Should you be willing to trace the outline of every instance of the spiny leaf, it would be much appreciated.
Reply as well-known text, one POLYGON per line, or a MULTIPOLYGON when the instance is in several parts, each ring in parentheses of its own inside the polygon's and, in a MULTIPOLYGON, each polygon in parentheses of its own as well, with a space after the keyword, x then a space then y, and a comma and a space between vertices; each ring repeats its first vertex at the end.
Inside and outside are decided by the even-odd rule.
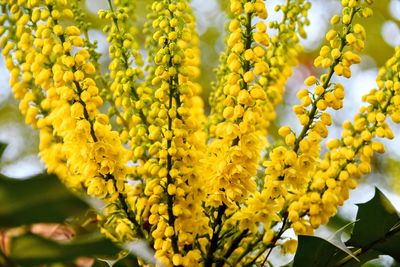
POLYGON ((347 253, 340 248, 326 240, 322 238, 314 236, 306 236, 300 235, 298 238, 298 248, 296 254, 294 258, 293 267, 310 266, 331 266, 331 263, 334 263, 336 258, 342 258, 347 256, 347 253))
MULTIPOLYGON (((357 214, 357 220, 354 226, 351 238, 346 244, 353 247, 354 254, 360 259, 362 263, 378 258, 381 255, 389 255, 399 261, 400 257, 400 218, 392 204, 390 202, 381 191, 376 188, 374 197, 366 203, 358 204, 359 208, 357 214)), ((352 260, 347 257, 338 261, 339 266, 360 266, 358 265, 353 265, 352 260)))
POLYGON ((353 255, 353 252, 348 248, 347 247, 342 240, 342 235, 343 231, 351 225, 352 225, 356 222, 350 222, 339 229, 330 237, 328 239, 329 243, 330 242, 339 248, 344 252, 346 253, 356 261, 359 262, 359 259, 353 255))
POLYGON ((381 191, 376 189, 374 197, 369 201, 358 205, 357 219, 354 226, 351 238, 345 245, 352 247, 351 251, 341 245, 317 237, 307 236, 299 236, 299 245, 294 259, 293 266, 324 266, 343 266, 350 267, 361 266, 362 264, 377 258, 381 255, 391 255, 395 260, 400 261, 400 217, 394 207, 381 191), (360 262, 355 261, 354 254, 360 262))
POLYGON ((400 216, 398 215, 396 210, 387 198, 380 190, 376 188, 374 197, 369 201, 358 205, 359 207, 357 215, 357 222, 355 223, 352 235, 350 239, 346 244, 355 247, 362 248, 363 250, 374 249, 391 256, 400 261, 400 216))

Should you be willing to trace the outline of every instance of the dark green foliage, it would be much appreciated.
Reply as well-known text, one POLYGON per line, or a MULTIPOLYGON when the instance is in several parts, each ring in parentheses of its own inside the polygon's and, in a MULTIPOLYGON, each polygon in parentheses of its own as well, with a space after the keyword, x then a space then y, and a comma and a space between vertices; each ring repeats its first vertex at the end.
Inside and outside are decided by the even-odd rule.
POLYGON ((380 190, 376 189, 374 197, 366 203, 358 204, 357 222, 355 222, 351 237, 346 243, 348 247, 352 252, 351 256, 341 248, 333 243, 318 237, 308 236, 299 236, 299 242, 297 251, 293 262, 293 266, 312 266, 316 267, 323 266, 362 266, 364 263, 367 266, 380 266, 378 259, 379 255, 388 255, 400 262, 400 217, 393 206, 380 190))

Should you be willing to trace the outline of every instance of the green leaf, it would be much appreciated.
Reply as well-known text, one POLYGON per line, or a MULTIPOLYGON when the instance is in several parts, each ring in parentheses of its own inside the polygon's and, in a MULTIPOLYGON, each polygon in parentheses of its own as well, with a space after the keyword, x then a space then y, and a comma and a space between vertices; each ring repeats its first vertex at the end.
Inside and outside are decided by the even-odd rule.
POLYGON ((27 232, 27 234, 15 237, 11 240, 10 253, 10 258, 15 262, 24 266, 32 266, 40 264, 44 264, 66 262, 70 262, 79 257, 95 257, 114 256, 121 250, 107 239, 97 233, 86 236, 83 236, 67 243, 63 243, 51 240, 27 232))
POLYGON ((298 238, 298 248, 295 255, 293 263, 293 267, 300 266, 330 266, 339 258, 343 258, 349 255, 340 248, 326 240, 322 238, 314 236, 306 236, 300 235, 298 238))
MULTIPOLYGON (((381 253, 377 251, 373 250, 368 250, 368 251, 360 255, 357 255, 358 262, 352 258, 348 257, 337 260, 336 265, 348 267, 358 267, 362 265, 362 264, 378 258, 381 253)), ((355 248, 352 249, 353 253, 357 252, 357 249, 353 249, 355 248)))
POLYGON ((358 208, 357 218, 358 222, 354 226, 351 238, 346 244, 356 247, 361 247, 384 237, 390 230, 394 226, 400 221, 400 218, 397 213, 396 210, 390 202, 379 189, 376 189, 374 197, 366 203, 357 204, 358 208))
POLYGON ((40 223, 60 223, 65 221, 69 217, 81 214, 87 210, 89 206, 82 200, 73 194, 53 175, 42 174, 26 180, 19 180, 13 179, 0 175, 0 227, 14 227, 27 224, 40 223))
POLYGON ((400 260, 400 216, 398 215, 396 210, 390 202, 380 190, 376 188, 374 197, 369 201, 358 205, 359 207, 357 215, 357 222, 355 223, 351 239, 345 243, 351 246, 360 248, 364 251, 372 249, 382 252, 384 254, 390 255, 398 261, 400 260))
POLYGON ((400 264, 395 261, 391 261, 391 260, 386 258, 380 257, 379 258, 369 261, 362 265, 362 267, 400 267, 400 264))
POLYGON ((348 256, 338 260, 336 264, 340 266, 352 267, 359 266, 363 263, 366 263, 379 258, 380 255, 389 255, 398 260, 400 255, 400 218, 395 209, 388 199, 384 196, 382 192, 376 189, 374 197, 369 201, 358 205, 359 207, 357 217, 350 240, 345 244, 352 247, 353 252, 361 262, 356 262, 348 256))
POLYGON ((350 222, 343 226, 335 232, 332 236, 328 238, 328 241, 334 245, 339 248, 346 253, 347 253, 347 255, 351 257, 357 262, 361 261, 356 257, 354 256, 352 251, 346 246, 342 240, 342 234, 344 230, 355 223, 356 222, 350 222))
POLYGON ((398 261, 400 261, 400 227, 396 227, 394 231, 397 233, 390 236, 381 242, 375 245, 375 249, 382 252, 383 253, 391 256, 398 261))
POLYGON ((5 150, 7 145, 3 143, 0 142, 0 160, 5 150))

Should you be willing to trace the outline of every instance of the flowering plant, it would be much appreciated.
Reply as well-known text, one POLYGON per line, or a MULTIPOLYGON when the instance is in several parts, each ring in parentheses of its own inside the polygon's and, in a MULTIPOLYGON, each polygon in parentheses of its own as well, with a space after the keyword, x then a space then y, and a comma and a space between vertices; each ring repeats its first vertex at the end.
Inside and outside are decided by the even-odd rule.
POLYGON ((307 0, 288 1, 282 5, 276 5, 274 11, 282 13, 282 21, 268 21, 268 12, 263 0, 231 0, 226 50, 221 55, 209 101, 211 108, 209 114, 205 112, 199 83, 200 63, 199 37, 196 31, 196 22, 188 0, 153 0, 143 30, 147 37, 144 45, 137 43, 135 23, 135 1, 123 0, 108 1, 109 9, 99 11, 98 18, 107 25, 102 29, 107 36, 109 62, 107 71, 100 64, 96 41, 91 40, 88 33, 90 26, 78 1, 54 0, 1 0, 0 28, 2 52, 11 75, 10 84, 26 122, 40 132, 40 157, 50 173, 55 173, 69 189, 79 195, 85 194, 103 201, 104 206, 97 216, 98 224, 103 234, 116 243, 144 239, 154 248, 156 261, 165 266, 249 266, 266 264, 273 249, 280 246, 284 252, 295 253, 297 244, 296 238, 281 237, 290 228, 298 235, 312 235, 314 230, 327 222, 349 196, 349 191, 357 186, 357 179, 371 171, 371 160, 375 152, 384 153, 384 145, 374 137, 393 139, 394 135, 387 121, 400 122, 400 48, 396 50, 379 72, 376 88, 362 98, 366 103, 352 121, 345 121, 341 138, 326 142, 327 151, 321 148, 332 121, 330 112, 342 108, 346 88, 333 77, 351 78, 351 65, 360 63, 366 35, 362 22, 372 14, 372 0, 341 0, 342 10, 330 20, 332 27, 326 34, 326 42, 313 64, 322 73, 307 77, 304 82, 306 88, 297 91, 299 103, 292 108, 302 126, 300 133, 291 126, 280 126, 277 140, 268 139, 270 125, 276 118, 276 106, 282 102, 285 86, 302 50, 299 40, 306 37, 305 26, 309 24, 307 13, 311 5, 307 0))

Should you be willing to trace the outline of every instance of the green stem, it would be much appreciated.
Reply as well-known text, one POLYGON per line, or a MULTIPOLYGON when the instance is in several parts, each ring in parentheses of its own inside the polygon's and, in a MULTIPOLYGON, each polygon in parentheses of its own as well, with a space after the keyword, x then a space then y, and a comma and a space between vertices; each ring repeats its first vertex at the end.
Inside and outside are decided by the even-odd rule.
MULTIPOLYGON (((168 219, 168 223, 174 230, 173 236, 172 234, 171 239, 172 246, 174 253, 179 254, 178 237, 175 228, 175 221, 176 219, 173 213, 174 200, 174 196, 170 195, 167 191, 167 205, 168 219)), ((173 106, 174 95, 178 92, 178 78, 179 80, 178 74, 173 75, 175 76, 170 77, 169 82, 169 88, 168 111, 172 110, 173 106)), ((173 167, 173 161, 172 156, 168 151, 167 160, 167 180, 166 191, 170 184, 174 184, 174 181, 170 173, 173 167)), ((171 116, 169 111, 167 116, 168 120, 168 131, 173 133, 172 135, 174 136, 172 124, 173 118, 172 120, 171 116)), ((173 56, 174 55, 170 54, 170 58, 168 63, 168 67, 174 67, 174 64, 172 60, 173 56)), ((167 140, 167 152, 172 146, 172 138, 167 140)), ((174 17, 173 11, 169 11, 170 18, 174 17)), ((165 47, 169 47, 169 43, 167 39, 165 42, 165 47)), ((177 109, 180 105, 180 101, 176 101, 177 109)), ((179 95, 176 96, 179 100, 179 95)))
POLYGON ((209 249, 208 249, 204 264, 205 267, 211 267, 213 262, 214 262, 214 254, 217 249, 218 249, 219 235, 222 229, 222 219, 227 207, 224 203, 223 205, 219 206, 218 211, 217 217, 214 223, 213 227, 213 231, 212 240, 211 238, 209 249))
POLYGON ((246 237, 249 231, 248 229, 247 229, 242 232, 234 239, 232 240, 231 245, 224 255, 220 260, 216 262, 216 267, 221 267, 224 265, 225 261, 228 261, 228 259, 234 251, 238 248, 240 243, 242 240, 242 239, 246 237))
POLYGON ((271 247, 268 246, 264 246, 266 247, 261 248, 259 252, 256 255, 250 262, 243 266, 245 267, 249 267, 254 266, 255 263, 258 258, 263 254, 264 254, 267 249, 271 247))
MULTIPOLYGON (((168 208, 167 206, 168 214, 168 224, 174 228, 174 233, 172 237, 171 238, 172 246, 175 253, 179 253, 178 240, 177 236, 175 232, 175 217, 173 213, 174 197, 171 195, 167 193, 167 202, 168 208)), ((174 182, 170 174, 170 170, 171 171, 173 166, 172 157, 168 151, 167 160, 167 171, 168 169, 167 178, 167 189, 169 184, 174 184, 174 182)), ((171 110, 173 106, 173 95, 175 84, 173 77, 171 77, 169 82, 171 87, 169 90, 169 99, 168 110, 171 110)), ((172 119, 168 111, 168 131, 172 131, 172 119)), ((167 152, 172 146, 172 139, 168 139, 170 140, 167 140, 167 152)))
MULTIPOLYGON (((245 31, 244 35, 245 39, 245 46, 244 51, 245 51, 251 48, 252 41, 252 17, 253 13, 251 12, 247 14, 246 19, 247 24, 245 26, 245 31)), ((245 60, 244 62, 243 69, 243 73, 242 75, 249 71, 251 66, 249 61, 245 60)), ((231 146, 235 146, 239 144, 240 138, 238 135, 233 141, 231 146)), ((248 85, 247 83, 243 81, 243 89, 248 90, 248 85)), ((242 119, 237 119, 236 122, 238 125, 242 119)), ((243 107, 246 108, 246 106, 243 107)))
MULTIPOLYGON (((101 54, 95 51, 94 51, 97 47, 95 44, 91 42, 89 34, 87 25, 84 25, 82 28, 83 33, 86 40, 88 49, 93 49, 94 53, 89 53, 91 61, 95 64, 96 72, 100 75, 96 75, 95 78, 98 81, 104 86, 102 87, 109 89, 109 85, 106 81, 103 74, 101 72, 100 66, 97 60, 99 58, 101 54)), ((121 114, 118 109, 116 105, 113 97, 111 96, 112 97, 108 101, 110 104, 114 109, 116 114, 120 119, 123 125, 129 133, 130 128, 128 124, 124 117, 121 114)), ((78 16, 79 14, 83 14, 83 11, 79 8, 77 3, 76 3, 72 5, 74 13, 75 16, 78 16), (77 14, 75 14, 76 11, 77 14)), ((85 20, 85 17, 83 17, 77 22, 81 22, 83 25, 83 20, 85 20)))
MULTIPOLYGON (((262 235, 259 236, 259 237, 254 240, 254 242, 248 245, 243 253, 237 258, 233 264, 233 266, 238 266, 238 265, 243 258, 250 252, 253 252, 255 247, 257 246, 262 239, 262 235)), ((256 257, 257 258, 266 250, 263 250, 261 254, 256 257)))
MULTIPOLYGON (((129 63, 128 65, 129 60, 129 56, 127 54, 124 49, 121 49, 121 53, 123 60, 125 70, 129 68, 129 63)), ((130 82, 131 90, 132 94, 136 100, 139 100, 139 97, 136 91, 136 89, 132 82, 134 82, 132 78, 130 78, 130 82)), ((142 122, 145 124, 147 124, 147 120, 145 115, 142 110, 138 110, 138 112, 142 122)), ((118 25, 118 21, 116 17, 114 15, 113 18, 113 22, 118 32, 120 32, 119 26, 118 25)), ((111 11, 112 12, 114 13, 114 10, 111 1, 112 0, 108 0, 108 4, 111 11)), ((146 126, 146 130, 148 134, 148 130, 146 126)))
POLYGON ((145 239, 146 237, 146 235, 142 228, 142 227, 136 219, 136 217, 132 210, 130 209, 129 208, 125 198, 120 194, 119 193, 119 198, 118 198, 122 206, 123 210, 125 210, 127 216, 129 220, 133 223, 135 227, 139 237, 145 239))
MULTIPOLYGON (((298 152, 300 142, 305 138, 308 132, 308 131, 313 123, 318 110, 317 107, 318 102, 322 99, 327 91, 326 90, 329 86, 330 85, 330 81, 334 73, 334 69, 336 65, 340 62, 341 56, 334 61, 330 67, 328 75, 323 85, 324 91, 312 104, 312 107, 309 114, 309 119, 307 123, 303 128, 299 136, 296 140, 294 146, 294 152, 298 152)), ((344 35, 341 39, 339 50, 342 53, 347 43, 345 37, 350 31, 351 27, 347 25, 346 30, 346 31, 344 35)), ((352 21, 357 10, 353 8, 351 12, 351 17, 349 25, 352 21)))
POLYGON ((284 213, 286 214, 284 215, 282 225, 279 232, 276 237, 275 236, 272 242, 270 247, 271 247, 266 256, 261 264, 261 266, 265 266, 265 264, 267 261, 269 257, 272 252, 273 248, 275 247, 276 243, 281 237, 284 232, 285 232, 287 225, 288 213, 284 213))

